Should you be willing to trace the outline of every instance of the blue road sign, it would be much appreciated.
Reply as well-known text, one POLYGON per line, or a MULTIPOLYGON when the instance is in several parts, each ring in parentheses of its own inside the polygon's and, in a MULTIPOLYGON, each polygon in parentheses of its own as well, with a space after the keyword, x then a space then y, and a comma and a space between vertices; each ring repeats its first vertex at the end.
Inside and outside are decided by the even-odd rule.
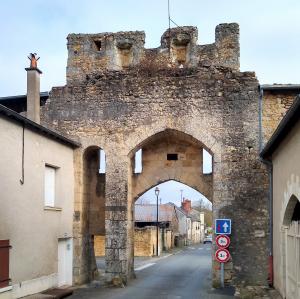
POLYGON ((231 235, 231 219, 215 219, 215 234, 231 235))

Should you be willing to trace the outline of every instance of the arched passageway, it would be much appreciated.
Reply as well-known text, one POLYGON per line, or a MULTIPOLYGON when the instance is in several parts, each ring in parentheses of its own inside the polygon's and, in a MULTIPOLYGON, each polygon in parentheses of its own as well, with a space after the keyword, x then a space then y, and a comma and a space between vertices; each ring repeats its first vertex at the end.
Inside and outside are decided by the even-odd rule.
MULTIPOLYGON (((133 175, 131 183, 131 197, 135 200, 143 193, 159 183, 171 180, 181 182, 193 188, 201 193, 211 201, 213 196, 212 183, 213 166, 210 173, 205 173, 203 165, 203 151, 211 153, 209 149, 199 141, 190 135, 174 130, 169 129, 150 137, 135 148, 135 152, 142 149, 142 169, 140 173, 133 175)), ((134 173, 136 161, 132 152, 132 168, 134 173)))
POLYGON ((83 253, 86 259, 86 265, 88 268, 88 272, 90 275, 90 280, 94 279, 99 276, 98 270, 100 270, 100 274, 104 274, 105 264, 99 260, 97 268, 95 256, 105 256, 105 178, 106 180, 105 171, 105 152, 98 146, 91 146, 86 148, 83 155, 83 200, 84 210, 83 217, 84 224, 82 230, 83 235, 88 239, 87 241, 89 245, 83 253))
MULTIPOLYGON (((131 176, 129 176, 128 193, 128 199, 131 204, 132 208, 131 230, 133 235, 136 217, 134 214, 135 203, 137 199, 157 185, 172 180, 186 185, 201 193, 213 203, 213 158, 211 150, 202 143, 190 135, 174 130, 168 129, 152 136, 135 147, 135 148, 130 154, 131 168, 131 176), (209 172, 204 168, 203 157, 207 154, 211 157, 211 168, 209 172), (137 167, 136 153, 140 153, 140 167, 137 167)), ((131 252, 130 259, 132 260, 131 264, 133 265, 134 253, 134 240, 131 236, 131 252)), ((160 237, 161 250, 166 245, 166 241, 165 237, 160 237)), ((150 254, 159 254, 160 249, 149 249, 150 254)), ((176 245, 174 236, 170 237, 172 246, 176 245)), ((197 242, 204 236, 199 236, 197 242)), ((189 238, 185 237, 184 244, 189 238)), ((195 228, 199 226, 195 221, 195 228)), ((161 234, 165 231, 161 229, 161 234)), ((191 236, 189 241, 192 242, 191 236)))
POLYGON ((135 204, 134 256, 138 263, 141 257, 147 257, 160 256, 163 252, 172 251, 176 248, 184 248, 191 245, 203 243, 205 237, 212 234, 212 203, 199 192, 189 186, 173 180, 169 180, 150 189, 138 198, 135 204))

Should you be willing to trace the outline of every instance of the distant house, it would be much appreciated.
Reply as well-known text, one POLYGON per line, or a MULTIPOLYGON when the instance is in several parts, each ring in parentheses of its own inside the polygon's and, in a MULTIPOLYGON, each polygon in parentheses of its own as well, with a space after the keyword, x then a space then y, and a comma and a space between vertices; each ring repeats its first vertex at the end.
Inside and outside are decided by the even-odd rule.
MULTIPOLYGON (((135 204, 135 226, 140 227, 156 225, 157 217, 157 206, 154 204, 135 204)), ((178 231, 178 219, 173 207, 172 207, 167 204, 158 205, 158 220, 160 228, 161 227, 167 228, 178 231)))
POLYGON ((191 204, 191 200, 185 199, 184 199, 182 203, 182 209, 186 214, 188 219, 191 219, 187 221, 188 225, 187 226, 187 242, 190 243, 199 243, 203 241, 204 237, 204 232, 205 228, 204 221, 204 213, 202 213, 192 208, 191 204))
POLYGON ((183 247, 181 246, 187 245, 188 235, 188 228, 191 227, 191 220, 183 209, 177 206, 173 203, 169 202, 170 203, 165 204, 171 206, 174 210, 177 216, 178 222, 178 228, 177 230, 173 229, 174 237, 174 246, 177 247, 183 247))
MULTIPOLYGON (((156 236, 157 214, 157 206, 152 204, 135 204, 135 255, 138 256, 145 255, 145 252, 152 252, 152 255, 157 254, 156 249, 156 236), (149 240, 146 243, 145 240, 149 240)), ((174 207, 167 204, 158 205, 158 216, 159 236, 158 245, 159 243, 158 254, 163 250, 167 250, 174 247, 175 239, 176 232, 178 232, 179 224, 178 218, 176 213, 174 207)))
POLYGON ((191 216, 192 220, 192 243, 199 243, 203 241, 204 237, 204 212, 199 212, 198 210, 192 209, 191 210, 189 215, 191 216))

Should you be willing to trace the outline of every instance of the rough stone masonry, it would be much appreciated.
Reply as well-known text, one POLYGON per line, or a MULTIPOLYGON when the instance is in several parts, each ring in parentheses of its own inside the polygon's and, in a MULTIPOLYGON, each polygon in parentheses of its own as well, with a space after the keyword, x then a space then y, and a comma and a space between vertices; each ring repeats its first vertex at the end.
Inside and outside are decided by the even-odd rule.
MULTIPOLYGON (((211 184, 214 217, 232 218, 232 232, 230 250, 233 259, 226 266, 226 283, 237 285, 267 285, 268 239, 268 178, 266 168, 259 160, 259 127, 258 82, 253 72, 240 72, 239 67, 239 24, 218 24, 215 33, 215 43, 207 45, 197 45, 198 30, 194 27, 181 27, 165 31, 161 39, 161 47, 154 49, 144 49, 145 35, 143 31, 91 34, 69 34, 68 42, 67 86, 53 88, 48 101, 42 108, 41 123, 81 142, 82 146, 75 154, 76 178, 74 224, 74 282, 81 283, 96 276, 93 248, 93 236, 105 232, 106 238, 106 278, 116 283, 126 282, 133 274, 134 182, 143 174, 134 174, 134 153, 143 146, 154 147, 157 133, 161 142, 164 135, 170 144, 173 140, 184 145, 207 149, 213 156, 213 170, 211 184), (98 160, 96 153, 101 147, 106 153, 106 173, 93 178, 91 168, 96 173, 98 160)), ((213 262, 213 284, 218 285, 219 265, 213 262)), ((156 175, 156 183, 166 179, 160 177, 159 168, 156 175)), ((176 178, 180 181, 180 172, 177 168, 176 178)), ((173 166, 169 163, 165 163, 165 169, 173 166)), ((183 171, 189 172, 188 166, 183 171)))

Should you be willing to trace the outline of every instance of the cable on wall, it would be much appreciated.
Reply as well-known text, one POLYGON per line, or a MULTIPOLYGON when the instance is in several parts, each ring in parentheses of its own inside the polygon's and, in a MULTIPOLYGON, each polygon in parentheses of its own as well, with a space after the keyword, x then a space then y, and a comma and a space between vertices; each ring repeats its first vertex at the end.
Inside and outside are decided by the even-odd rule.
POLYGON ((23 122, 22 133, 22 178, 20 180, 20 184, 23 185, 24 183, 25 178, 24 177, 24 139, 25 129, 25 125, 23 122))

